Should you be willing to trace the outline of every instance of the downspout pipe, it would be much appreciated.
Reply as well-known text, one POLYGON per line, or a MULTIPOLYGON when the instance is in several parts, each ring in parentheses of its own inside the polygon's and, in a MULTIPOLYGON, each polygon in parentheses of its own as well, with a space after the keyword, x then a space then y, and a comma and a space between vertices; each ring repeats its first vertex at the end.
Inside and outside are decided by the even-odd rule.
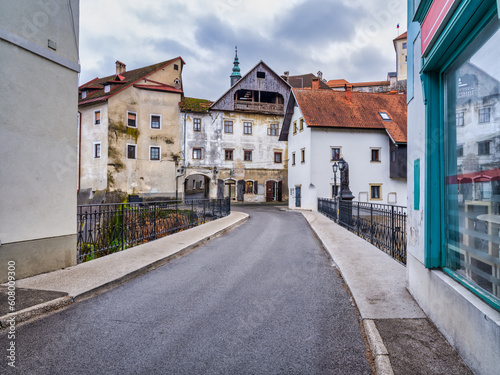
POLYGON ((79 119, 79 137, 78 156, 78 181, 77 194, 79 194, 81 186, 81 144, 82 124, 82 115, 81 111, 78 111, 79 119))
POLYGON ((183 158, 182 173, 178 175, 176 170, 176 202, 178 199, 178 179, 186 174, 186 112, 184 112, 183 127, 183 158))

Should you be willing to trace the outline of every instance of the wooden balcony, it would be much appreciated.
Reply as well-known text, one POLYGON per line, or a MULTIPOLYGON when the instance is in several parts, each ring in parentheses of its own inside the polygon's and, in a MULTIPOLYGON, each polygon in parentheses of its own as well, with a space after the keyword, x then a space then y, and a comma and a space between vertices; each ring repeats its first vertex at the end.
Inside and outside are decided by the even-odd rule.
POLYGON ((265 103, 246 101, 238 100, 234 100, 234 110, 246 111, 255 112, 267 113, 271 114, 284 115, 284 104, 265 103))

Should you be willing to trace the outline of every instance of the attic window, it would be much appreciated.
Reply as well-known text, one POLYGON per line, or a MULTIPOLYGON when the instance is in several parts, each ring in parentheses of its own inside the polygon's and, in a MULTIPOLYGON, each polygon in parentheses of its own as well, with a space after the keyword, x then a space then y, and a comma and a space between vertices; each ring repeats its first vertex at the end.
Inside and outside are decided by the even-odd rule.
POLYGON ((84 89, 81 93, 82 100, 83 98, 84 100, 87 96, 87 91, 85 90, 84 89))
POLYGON ((257 72, 257 78, 265 78, 265 72, 257 72))
POLYGON ((105 85, 104 87, 104 91, 105 93, 109 93, 110 91, 110 85, 105 85))
POLYGON ((179 66, 176 64, 174 64, 174 70, 179 70, 179 66))
POLYGON ((391 121, 391 119, 389 115, 388 116, 387 112, 379 112, 379 114, 384 121, 391 121))

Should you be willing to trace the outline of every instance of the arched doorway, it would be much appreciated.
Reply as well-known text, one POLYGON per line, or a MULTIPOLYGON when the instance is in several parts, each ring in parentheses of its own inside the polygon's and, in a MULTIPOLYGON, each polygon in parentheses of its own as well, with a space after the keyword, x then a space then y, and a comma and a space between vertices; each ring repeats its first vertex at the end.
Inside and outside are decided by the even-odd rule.
POLYGON ((205 199, 209 199, 209 190, 210 180, 207 176, 200 174, 193 174, 186 177, 184 184, 184 194, 185 200, 205 199))

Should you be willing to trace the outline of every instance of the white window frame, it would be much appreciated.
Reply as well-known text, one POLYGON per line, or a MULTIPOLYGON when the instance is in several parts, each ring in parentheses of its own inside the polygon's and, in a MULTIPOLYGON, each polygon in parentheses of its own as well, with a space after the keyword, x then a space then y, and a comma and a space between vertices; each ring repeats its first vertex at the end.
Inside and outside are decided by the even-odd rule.
POLYGON ((126 120, 127 127, 136 128, 138 128, 138 116, 136 112, 131 111, 127 111, 126 120), (135 126, 132 126, 128 124, 128 120, 129 114, 134 114, 135 116, 135 126))
POLYGON ((92 151, 94 160, 95 159, 100 159, 101 157, 102 152, 102 148, 101 141, 95 141, 97 142, 93 142, 93 146, 92 151), (99 145, 99 156, 96 156, 96 145, 99 145))
POLYGON ((99 126, 102 122, 102 111, 99 109, 95 110, 94 111, 93 119, 94 125, 99 126), (96 122, 96 113, 99 112, 100 114, 99 124, 97 123, 96 122))
POLYGON ((110 91, 110 85, 108 84, 106 85, 104 85, 104 93, 109 93, 110 91))
POLYGON ((149 160, 152 161, 161 161, 161 146, 157 146, 151 145, 149 147, 149 160), (151 159, 151 149, 153 148, 158 148, 159 150, 159 159, 151 159))
POLYGON ((202 118, 198 117, 194 117, 193 120, 193 132, 199 133, 200 131, 201 133, 202 127, 202 118), (195 120, 199 120, 199 130, 196 130, 195 125, 196 124, 195 120))
POLYGON ((137 160, 137 144, 135 144, 127 143, 126 146, 126 159, 131 160, 137 160), (135 158, 129 158, 128 150, 129 146, 135 146, 135 158))
MULTIPOLYGON (((150 129, 157 130, 161 130, 162 126, 162 116, 159 114, 150 114, 150 129), (152 117, 154 116, 158 116, 160 118, 159 127, 157 128, 153 127, 152 124, 152 117)), ((136 124, 137 122, 137 114, 136 116, 136 124)), ((127 123, 128 121, 128 114, 127 116, 127 123)))
POLYGON ((202 160, 203 156, 203 149, 200 147, 193 147, 192 150, 192 159, 195 160, 202 160), (195 150, 199 150, 200 152, 200 157, 198 158, 193 157, 195 156, 195 150))
POLYGON ((83 100, 84 99, 87 97, 87 90, 82 90, 81 95, 83 100))

